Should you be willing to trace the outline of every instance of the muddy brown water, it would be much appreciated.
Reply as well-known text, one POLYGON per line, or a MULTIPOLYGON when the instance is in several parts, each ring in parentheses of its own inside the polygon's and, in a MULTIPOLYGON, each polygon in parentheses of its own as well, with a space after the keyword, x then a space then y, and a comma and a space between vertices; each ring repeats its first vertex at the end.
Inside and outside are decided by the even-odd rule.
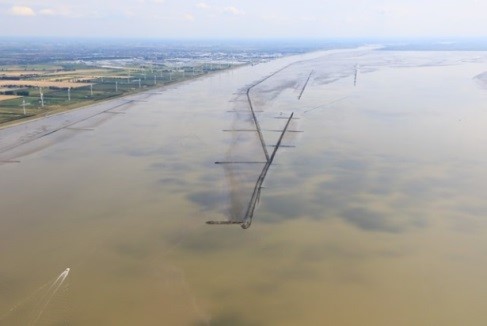
POLYGON ((487 287, 483 281, 487 264, 487 175, 485 168, 487 161, 487 90, 478 76, 487 71, 486 52, 391 52, 361 49, 308 54, 227 72, 130 98, 135 101, 110 109, 128 99, 122 99, 0 131, 0 325, 478 325, 486 323, 485 302, 487 287), (287 68, 254 88, 251 93, 267 145, 274 145, 286 120, 276 119, 295 113, 290 129, 303 132, 286 134, 281 147, 267 176, 251 228, 244 230, 237 226, 209 226, 206 220, 239 218, 262 167, 254 165, 214 165, 215 161, 236 160, 259 161, 265 158, 256 133, 235 131, 252 128, 245 95, 246 88, 289 64, 287 68), (354 83, 355 66, 359 65, 356 87, 354 83), (105 110, 123 113, 100 113, 105 110))

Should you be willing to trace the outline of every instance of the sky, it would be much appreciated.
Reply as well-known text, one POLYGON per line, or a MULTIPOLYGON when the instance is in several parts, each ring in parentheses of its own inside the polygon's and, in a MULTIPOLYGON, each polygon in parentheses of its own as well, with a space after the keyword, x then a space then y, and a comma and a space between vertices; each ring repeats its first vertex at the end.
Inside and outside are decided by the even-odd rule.
POLYGON ((70 37, 115 37, 216 39, 221 38, 239 39, 244 38, 307 38, 404 37, 487 37, 487 0, 23 0, 0 0, 0 36, 47 36, 70 37))

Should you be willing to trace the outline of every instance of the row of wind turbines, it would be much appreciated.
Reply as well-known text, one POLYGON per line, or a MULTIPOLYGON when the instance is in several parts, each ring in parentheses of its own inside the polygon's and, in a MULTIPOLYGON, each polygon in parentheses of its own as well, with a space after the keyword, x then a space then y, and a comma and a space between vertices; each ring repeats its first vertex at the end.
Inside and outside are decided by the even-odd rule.
MULTIPOLYGON (((185 70, 170 70, 168 76, 168 81, 171 82, 178 79, 174 75, 178 74, 182 74, 183 79, 190 76, 194 77, 195 76, 204 73, 205 69, 215 69, 214 65, 211 64, 207 64, 200 68, 202 68, 199 72, 197 67, 193 66, 191 71, 189 73, 185 70)), ((139 89, 142 88, 142 78, 132 79, 136 76, 131 76, 129 69, 127 80, 127 84, 137 83, 139 89)), ((41 108, 44 108, 46 106, 44 93, 41 87, 39 87, 39 103, 41 108)), ((160 72, 160 78, 153 69, 151 69, 153 76, 153 84, 154 86, 158 84, 158 78, 162 79, 164 78, 163 71, 160 72)), ((20 105, 22 108, 24 117, 27 113, 27 107, 33 104, 26 101, 24 97, 20 105)), ((66 89, 67 91, 67 96, 68 102, 71 102, 71 89, 70 87, 66 89)), ((119 92, 119 82, 115 80, 115 92, 119 92)), ((90 94, 92 98, 94 94, 93 89, 93 84, 90 84, 90 94)), ((217 69, 223 69, 226 67, 222 64, 216 66, 217 69)), ((146 80, 148 76, 147 77, 147 73, 142 73, 143 78, 146 80)), ((226 64, 227 68, 231 66, 230 64, 226 64)), ((104 77, 101 77, 101 81, 103 82, 104 77)))

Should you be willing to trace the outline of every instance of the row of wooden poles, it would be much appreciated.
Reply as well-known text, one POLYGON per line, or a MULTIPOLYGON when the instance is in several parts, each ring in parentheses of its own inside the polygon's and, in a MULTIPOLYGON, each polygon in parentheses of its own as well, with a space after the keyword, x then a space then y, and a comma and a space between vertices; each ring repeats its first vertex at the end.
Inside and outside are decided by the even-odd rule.
MULTIPOLYGON (((273 162, 277 152, 288 129, 290 123, 293 118, 294 112, 289 116, 277 142, 271 154, 269 155, 261 127, 256 115, 250 94, 252 89, 266 80, 270 78, 279 72, 287 68, 286 66, 249 87, 246 92, 247 99, 253 122, 255 126, 255 130, 258 134, 262 149, 266 158, 265 162, 214 162, 220 164, 227 163, 231 164, 250 163, 264 163, 262 170, 255 184, 251 197, 247 206, 245 214, 241 220, 212 221, 207 221, 207 224, 216 225, 223 225, 238 224, 244 229, 248 229, 252 222, 256 206, 259 200, 262 187, 264 181, 269 169, 273 162)), ((311 75, 311 73, 301 93, 301 96, 311 75)))

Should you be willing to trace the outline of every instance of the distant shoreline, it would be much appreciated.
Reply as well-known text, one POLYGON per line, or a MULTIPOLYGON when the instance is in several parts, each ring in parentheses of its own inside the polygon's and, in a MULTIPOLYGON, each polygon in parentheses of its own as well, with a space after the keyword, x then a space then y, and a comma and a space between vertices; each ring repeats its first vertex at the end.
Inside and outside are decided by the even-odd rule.
POLYGON ((109 98, 105 98, 100 100, 95 100, 90 103, 85 103, 81 102, 80 105, 67 106, 54 109, 31 116, 1 123, 0 124, 0 130, 49 117, 61 114, 68 112, 72 112, 88 108, 94 105, 102 104, 103 103, 121 99, 132 96, 137 95, 156 90, 163 90, 170 87, 192 81, 226 71, 230 71, 239 68, 249 65, 250 64, 240 64, 223 69, 214 71, 199 75, 189 77, 185 79, 167 82, 162 85, 149 87, 145 87, 141 90, 135 89, 135 91, 113 96, 109 98))

